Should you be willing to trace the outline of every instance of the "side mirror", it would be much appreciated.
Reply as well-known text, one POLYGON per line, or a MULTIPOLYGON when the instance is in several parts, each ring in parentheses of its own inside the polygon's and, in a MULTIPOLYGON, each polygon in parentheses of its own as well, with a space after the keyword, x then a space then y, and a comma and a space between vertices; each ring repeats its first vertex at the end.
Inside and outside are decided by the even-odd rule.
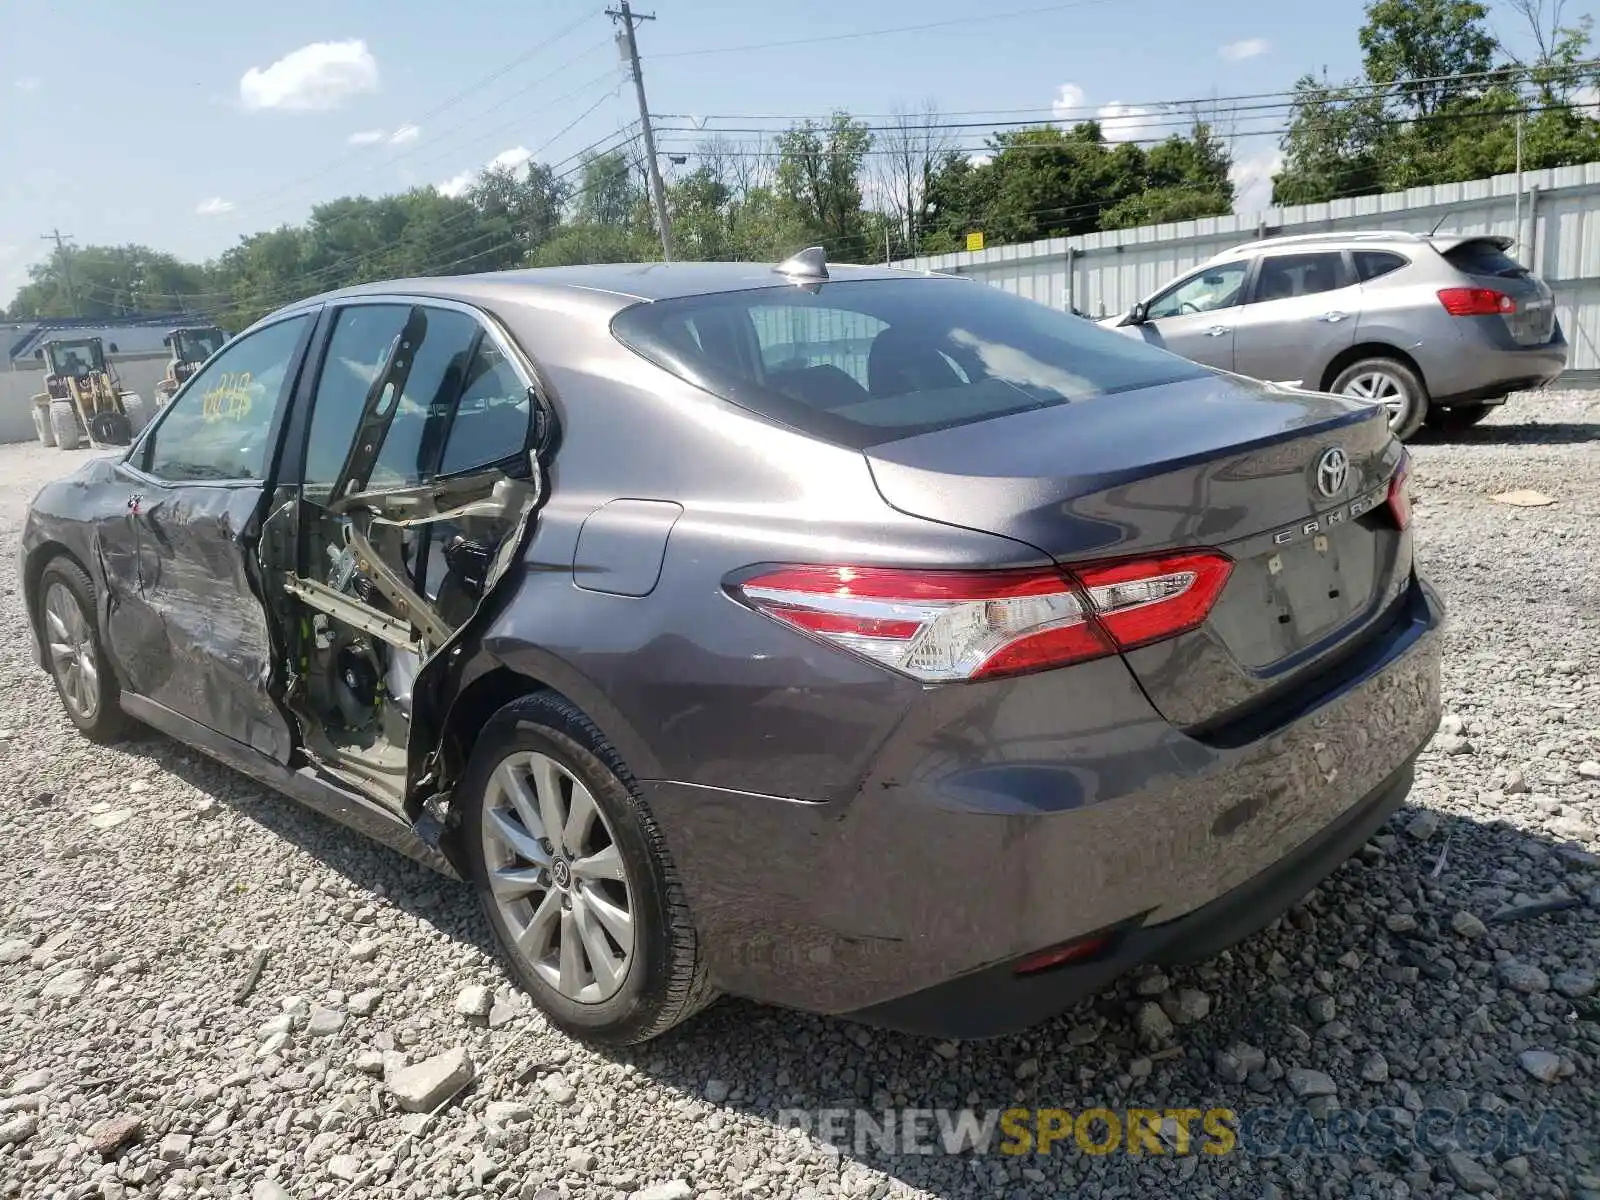
POLYGON ((172 338, 170 334, 168 335, 164 335, 162 341, 163 346, 170 348, 172 344, 172 338))
POLYGON ((1148 318, 1148 307, 1146 303, 1141 301, 1131 307, 1128 314, 1126 323, 1135 326, 1145 324, 1148 318))
POLYGON ((118 353, 118 345, 114 342, 110 342, 108 345, 109 352, 113 354, 118 353))

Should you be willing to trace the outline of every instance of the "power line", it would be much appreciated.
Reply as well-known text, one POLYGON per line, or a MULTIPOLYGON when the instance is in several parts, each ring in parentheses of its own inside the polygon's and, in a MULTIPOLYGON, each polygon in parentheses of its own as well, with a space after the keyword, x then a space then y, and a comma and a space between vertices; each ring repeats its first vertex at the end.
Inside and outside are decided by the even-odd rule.
POLYGON ((985 13, 931 22, 829 35, 820 35, 759 43, 664 52, 653 56, 659 58, 677 58, 748 52, 914 33, 956 26, 976 27, 980 22, 985 30, 1000 21, 1117 3, 1122 0, 1076 0, 1072 3, 1056 4, 997 13, 985 13))
MULTIPOLYGON (((1516 78, 1554 69, 1549 66, 1510 64, 1478 71, 1449 73, 1387 83, 1354 82, 1320 87, 1325 92, 1346 93, 1335 100, 1370 98, 1420 85, 1453 82, 1512 81, 1516 78)), ((1304 95, 1298 88, 1280 91, 1123 101, 1111 102, 1123 108, 1157 109, 1192 108, 1259 100, 1288 99, 1298 104, 1304 95)), ((1049 106, 1016 109, 960 110, 934 115, 959 116, 1050 114, 1056 121, 1079 115, 1084 120, 1092 119, 1103 106, 1049 106)), ((655 114, 657 120, 739 120, 785 122, 831 119, 839 110, 826 113, 762 115, 745 114, 655 114)), ((1600 67, 1600 57, 1578 61, 1558 69, 1575 73, 1600 67)), ((914 120, 918 113, 851 114, 855 116, 892 120, 903 117, 914 120)), ((901 125, 879 127, 899 131, 901 125)), ((925 124, 912 124, 912 128, 926 128, 925 124)))

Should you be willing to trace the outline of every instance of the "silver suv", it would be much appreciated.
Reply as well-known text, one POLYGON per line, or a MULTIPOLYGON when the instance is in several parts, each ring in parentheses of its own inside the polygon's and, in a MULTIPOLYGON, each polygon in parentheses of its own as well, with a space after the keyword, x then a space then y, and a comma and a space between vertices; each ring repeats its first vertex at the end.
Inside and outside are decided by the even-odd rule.
POLYGON ((1385 404, 1395 436, 1407 439, 1425 423, 1448 431, 1474 425, 1511 392, 1546 385, 1566 369, 1567 348, 1549 287, 1506 253, 1512 241, 1498 236, 1424 235, 1402 232, 1345 232, 1266 239, 1231 248, 1105 324, 1208 366, 1308 390, 1340 393, 1385 404))

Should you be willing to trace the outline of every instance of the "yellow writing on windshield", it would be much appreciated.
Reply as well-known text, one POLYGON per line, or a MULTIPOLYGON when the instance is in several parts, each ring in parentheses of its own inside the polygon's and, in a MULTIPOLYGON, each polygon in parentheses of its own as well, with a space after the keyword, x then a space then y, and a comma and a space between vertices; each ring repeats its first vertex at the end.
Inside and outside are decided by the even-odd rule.
POLYGON ((240 421, 248 414, 252 406, 252 374, 248 372, 224 373, 220 376, 217 386, 205 392, 201 398, 202 418, 207 421, 240 421))

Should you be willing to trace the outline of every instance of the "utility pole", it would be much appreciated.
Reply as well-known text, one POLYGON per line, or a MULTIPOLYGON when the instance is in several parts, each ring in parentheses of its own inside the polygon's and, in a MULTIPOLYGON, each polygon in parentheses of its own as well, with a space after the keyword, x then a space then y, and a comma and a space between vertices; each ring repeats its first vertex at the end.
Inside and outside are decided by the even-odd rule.
POLYGON ((619 0, 619 10, 605 10, 613 20, 620 20, 622 28, 618 41, 630 62, 632 77, 635 84, 648 170, 648 181, 661 239, 664 262, 672 262, 671 234, 663 183, 659 169, 650 114, 647 101, 635 36, 636 22, 655 19, 654 15, 634 15, 627 0, 619 0))
POLYGON ((1523 115, 1519 86, 1518 92, 1515 134, 1515 200, 1514 235, 1518 251, 1522 250, 1523 231, 1521 215, 1524 185, 1523 178, 1523 115))
POLYGON ((71 275, 70 254, 65 242, 71 239, 73 235, 62 235, 57 227, 49 234, 41 236, 41 240, 54 241, 60 258, 64 285, 67 292, 74 318, 81 315, 71 275))

